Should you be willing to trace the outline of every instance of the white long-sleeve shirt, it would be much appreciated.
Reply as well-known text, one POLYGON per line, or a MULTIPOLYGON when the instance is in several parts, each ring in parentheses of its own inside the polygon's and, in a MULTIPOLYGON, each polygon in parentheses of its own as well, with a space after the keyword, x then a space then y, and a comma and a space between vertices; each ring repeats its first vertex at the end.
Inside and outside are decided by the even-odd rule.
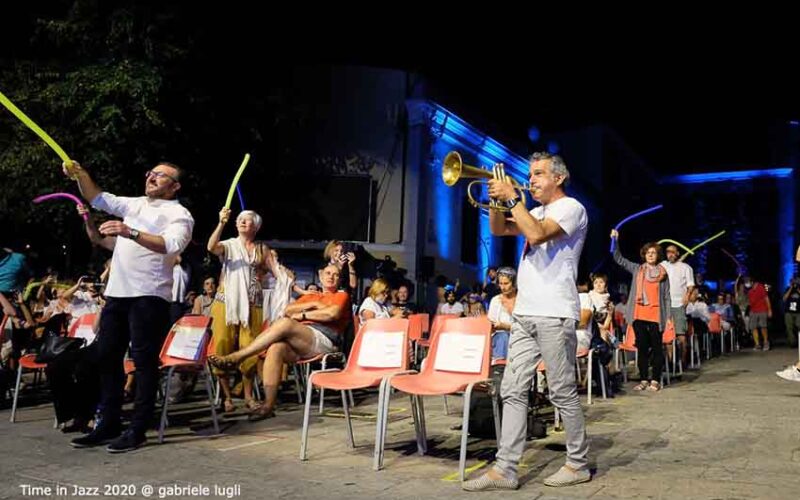
POLYGON ((119 237, 114 248, 110 274, 105 293, 108 297, 122 298, 127 297, 158 296, 168 301, 172 299, 173 268, 176 258, 186 247, 191 239, 194 221, 189 211, 176 200, 151 199, 147 197, 119 197, 103 191, 91 201, 92 206, 97 209, 122 218, 125 225, 143 232, 164 237, 167 254, 161 254, 148 249, 131 239, 119 237))

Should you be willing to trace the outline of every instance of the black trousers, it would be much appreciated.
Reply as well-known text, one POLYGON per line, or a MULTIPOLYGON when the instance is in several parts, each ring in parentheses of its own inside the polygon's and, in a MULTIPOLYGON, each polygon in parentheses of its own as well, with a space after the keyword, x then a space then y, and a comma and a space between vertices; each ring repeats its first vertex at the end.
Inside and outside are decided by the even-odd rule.
POLYGON ((663 353, 662 334, 658 323, 648 321, 636 320, 633 323, 633 327, 636 337, 636 345, 638 352, 638 367, 641 380, 654 380, 660 383, 663 366, 663 353), (648 367, 652 366, 652 378, 648 376, 648 367))
POLYGON ((57 421, 62 423, 74 418, 87 422, 93 418, 100 399, 100 389, 99 354, 98 343, 96 342, 86 347, 75 351, 65 352, 47 364, 46 372, 52 395, 57 421))
POLYGON ((100 361, 102 393, 102 426, 119 427, 125 378, 123 364, 124 357, 130 342, 131 356, 136 368, 136 391, 130 429, 137 434, 144 434, 149 427, 155 404, 159 375, 159 354, 164 340, 169 329, 169 302, 161 298, 153 296, 121 298, 109 297, 101 315, 98 343, 100 361))

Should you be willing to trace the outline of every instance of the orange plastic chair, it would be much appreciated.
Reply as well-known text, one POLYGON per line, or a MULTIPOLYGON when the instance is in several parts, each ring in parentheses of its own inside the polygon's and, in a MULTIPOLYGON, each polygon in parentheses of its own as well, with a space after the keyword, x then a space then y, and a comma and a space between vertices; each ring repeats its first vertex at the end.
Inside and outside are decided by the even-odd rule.
POLYGON ((710 315, 710 319, 708 325, 708 330, 711 335, 719 335, 720 343, 721 354, 724 354, 724 339, 722 325, 722 318, 720 314, 713 311, 710 315))
POLYGON ((428 338, 422 338, 416 343, 422 347, 429 348, 434 338, 439 332, 443 326, 445 320, 450 319, 457 318, 459 317, 455 315, 443 314, 437 314, 434 318, 433 322, 431 326, 428 338))
MULTIPOLYGON (((491 324, 486 316, 465 318, 446 318, 440 332, 433 334, 430 353, 421 372, 417 374, 399 375, 387 381, 387 385, 410 395, 417 439, 418 454, 423 455, 427 449, 424 409, 421 396, 445 395, 464 391, 461 446, 459 468, 460 480, 464 481, 467 439, 469 428, 470 400, 475 384, 487 384, 492 387, 493 382, 490 376, 491 354, 491 324), (444 338, 448 349, 462 345, 468 341, 473 342, 476 337, 482 340, 482 352, 471 354, 480 356, 477 371, 454 371, 455 367, 462 368, 440 354, 439 350, 444 338)), ((379 412, 381 420, 377 434, 381 437, 376 443, 375 470, 382 468, 386 425, 390 401, 390 391, 386 390, 379 412)), ((499 410, 496 398, 492 397, 497 440, 499 440, 500 432, 499 410)), ((470 353, 464 351, 458 361, 469 360, 474 362, 474 357, 470 360, 470 353)), ((446 350, 448 357, 453 355, 452 351, 446 350)))
POLYGON ((426 312, 421 314, 413 314, 408 316, 409 322, 409 340, 413 345, 413 361, 416 362, 418 355, 418 346, 423 337, 424 332, 429 332, 429 316, 426 312))
POLYGON ((638 362, 638 350, 635 344, 635 334, 632 325, 628 325, 622 342, 618 346, 615 355, 619 355, 620 351, 622 354, 622 364, 623 382, 627 383, 627 359, 626 352, 634 352, 636 362, 638 362))
MULTIPOLYGON (((307 447, 312 387, 340 390, 346 423, 347 442, 352 449, 355 445, 347 395, 350 390, 379 387, 379 403, 387 391, 386 380, 394 375, 408 373, 408 342, 409 320, 401 318, 391 318, 389 319, 369 319, 357 332, 348 361, 343 369, 329 369, 311 372, 308 381, 301 439, 300 460, 307 461, 307 447), (366 338, 368 344, 376 348, 396 341, 398 332, 403 336, 398 360, 390 360, 392 366, 372 366, 378 363, 368 357, 369 351, 362 355, 362 348, 366 338)), ((380 404, 377 422, 381 422, 380 404)))
POLYGON ((174 372, 179 371, 202 372, 206 374, 205 381, 207 394, 210 406, 215 433, 220 434, 219 424, 216 411, 214 394, 211 385, 211 374, 208 366, 207 359, 209 348, 211 318, 200 315, 188 315, 182 317, 174 324, 163 343, 160 355, 161 369, 167 369, 166 386, 164 392, 164 400, 159 428, 159 443, 164 443, 164 431, 168 424, 167 416, 169 400, 170 383, 174 372), (192 330, 196 334, 202 335, 196 359, 187 359, 180 357, 175 357, 168 354, 175 336, 179 328, 192 330))

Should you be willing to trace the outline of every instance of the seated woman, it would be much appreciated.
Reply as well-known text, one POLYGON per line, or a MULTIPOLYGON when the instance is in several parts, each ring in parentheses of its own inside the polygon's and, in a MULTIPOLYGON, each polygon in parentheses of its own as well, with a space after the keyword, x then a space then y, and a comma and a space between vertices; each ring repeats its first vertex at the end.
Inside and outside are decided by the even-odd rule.
POLYGON ((359 319, 363 323, 370 319, 378 318, 383 319, 392 317, 392 313, 387 305, 389 294, 389 284, 384 278, 377 278, 371 285, 368 291, 368 295, 364 300, 358 310, 359 319))
POLYGON ((497 272, 497 283, 500 293, 491 298, 488 314, 488 318, 492 325, 492 360, 507 359, 509 339, 511 330, 512 316, 517 294, 516 281, 516 271, 509 267, 501 267, 497 272))
MULTIPOLYGON (((101 385, 100 374, 100 359, 97 342, 93 341, 89 345, 74 351, 65 352, 47 364, 46 373, 53 399, 57 421, 63 433, 78 432, 88 433, 92 430, 91 423, 100 400, 101 385)), ((92 326, 94 333, 98 335, 100 314, 98 313, 92 326)))
POLYGON ((351 320, 351 306, 348 292, 337 291, 339 279, 339 267, 329 264, 319 271, 319 276, 323 289, 322 293, 307 294, 286 307, 285 317, 275 322, 257 336, 248 346, 224 356, 213 355, 208 358, 212 365, 220 369, 226 369, 237 366, 241 361, 266 350, 266 355, 263 368, 264 404, 250 414, 249 420, 255 421, 274 416, 279 385, 281 381, 284 363, 293 363, 299 359, 337 351, 341 343, 342 335, 351 320))

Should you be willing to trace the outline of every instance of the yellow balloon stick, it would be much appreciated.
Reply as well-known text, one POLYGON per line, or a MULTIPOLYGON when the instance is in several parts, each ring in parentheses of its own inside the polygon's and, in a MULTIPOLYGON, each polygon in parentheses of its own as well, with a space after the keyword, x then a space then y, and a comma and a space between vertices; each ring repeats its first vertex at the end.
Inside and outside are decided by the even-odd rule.
MULTIPOLYGON (((689 249, 688 251, 693 254, 695 250, 696 250, 703 246, 720 237, 726 233, 726 229, 720 232, 689 249)), ((682 261, 689 255, 684 253, 679 260, 682 261)))
POLYGON ((71 167, 72 161, 63 149, 43 130, 0 91, 0 102, 13 114, 44 141, 62 160, 67 166, 68 171, 71 167))
POLYGON ((671 243, 676 245, 678 246, 687 252, 687 254, 693 254, 694 252, 690 249, 681 243, 671 239, 663 239, 657 242, 660 244, 667 243, 671 243))
POLYGON ((225 208, 230 208, 231 203, 237 186, 242 175, 249 161, 250 157, 249 153, 245 155, 243 161, 240 166, 237 172, 229 189, 226 200, 225 204, 225 208))
POLYGON ((690 250, 694 251, 703 246, 720 237, 726 233, 726 230, 724 230, 696 245, 690 250))

